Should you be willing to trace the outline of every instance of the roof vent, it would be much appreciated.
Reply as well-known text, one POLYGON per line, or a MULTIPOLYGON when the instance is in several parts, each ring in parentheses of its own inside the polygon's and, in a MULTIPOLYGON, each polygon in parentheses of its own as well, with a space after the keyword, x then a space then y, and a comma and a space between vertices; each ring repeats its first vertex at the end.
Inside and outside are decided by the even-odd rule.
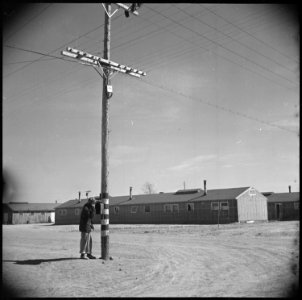
POLYGON ((132 192, 133 187, 131 186, 130 185, 129 192, 129 200, 132 200, 133 197, 132 192))

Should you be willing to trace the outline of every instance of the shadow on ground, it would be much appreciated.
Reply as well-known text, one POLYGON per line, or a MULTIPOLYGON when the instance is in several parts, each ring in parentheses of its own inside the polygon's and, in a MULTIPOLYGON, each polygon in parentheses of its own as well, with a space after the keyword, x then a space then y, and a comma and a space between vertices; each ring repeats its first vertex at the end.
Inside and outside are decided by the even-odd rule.
POLYGON ((55 258, 53 259, 39 259, 21 260, 3 260, 3 262, 14 262, 15 264, 24 265, 38 265, 42 263, 51 262, 61 261, 72 260, 77 260, 81 258, 55 258))

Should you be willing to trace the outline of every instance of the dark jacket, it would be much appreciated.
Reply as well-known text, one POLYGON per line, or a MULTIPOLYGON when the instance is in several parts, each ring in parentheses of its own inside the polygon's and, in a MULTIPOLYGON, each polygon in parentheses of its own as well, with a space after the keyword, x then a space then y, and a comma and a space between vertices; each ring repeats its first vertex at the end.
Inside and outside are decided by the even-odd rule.
POLYGON ((80 218, 79 231, 88 233, 91 232, 91 228, 93 228, 93 225, 92 220, 95 214, 95 209, 91 204, 87 203, 83 207, 80 218))

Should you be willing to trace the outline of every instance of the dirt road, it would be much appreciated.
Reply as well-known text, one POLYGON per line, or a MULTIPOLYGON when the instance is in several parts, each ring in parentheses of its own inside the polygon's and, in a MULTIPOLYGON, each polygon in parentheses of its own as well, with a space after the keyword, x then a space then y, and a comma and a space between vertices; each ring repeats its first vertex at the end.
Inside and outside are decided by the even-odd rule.
MULTIPOLYGON (((214 225, 110 225, 110 255, 114 260, 104 261, 100 259, 86 261, 79 259, 79 234, 77 225, 59 226, 46 224, 10 225, 3 225, 3 283, 21 297, 166 297, 286 297, 298 279, 299 221, 252 224, 240 224, 220 225, 219 229, 214 225)), ((99 228, 93 233, 94 255, 100 258, 100 233, 99 228)))

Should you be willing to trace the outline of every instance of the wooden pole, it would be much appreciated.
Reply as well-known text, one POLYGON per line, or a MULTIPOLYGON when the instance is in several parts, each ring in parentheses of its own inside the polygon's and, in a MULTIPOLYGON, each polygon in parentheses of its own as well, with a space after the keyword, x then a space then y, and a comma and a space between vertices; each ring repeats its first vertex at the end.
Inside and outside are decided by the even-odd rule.
MULTIPOLYGON (((108 130, 109 118, 108 112, 109 108, 109 94, 107 90, 107 86, 110 85, 110 70, 105 68, 104 69, 103 83, 102 106, 102 161, 101 184, 101 196, 102 202, 104 206, 103 212, 101 215, 101 258, 108 261, 109 255, 109 203, 108 180, 108 138, 109 134, 108 130)), ((110 32, 111 22, 110 18, 111 10, 111 3, 106 3, 107 12, 105 11, 104 39, 104 59, 110 60, 110 32)))
POLYGON ((219 228, 219 224, 220 210, 220 203, 218 200, 218 221, 217 219, 218 226, 218 230, 219 228))

